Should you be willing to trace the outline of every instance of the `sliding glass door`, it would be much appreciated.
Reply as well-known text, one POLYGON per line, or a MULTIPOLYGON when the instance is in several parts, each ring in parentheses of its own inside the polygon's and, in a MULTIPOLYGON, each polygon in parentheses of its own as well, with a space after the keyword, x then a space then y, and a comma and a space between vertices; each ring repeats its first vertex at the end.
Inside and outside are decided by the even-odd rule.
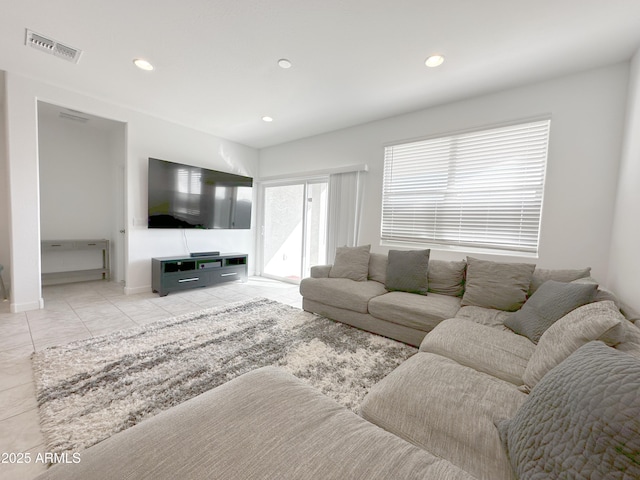
POLYGON ((263 255, 263 275, 293 281, 299 280, 302 270, 302 256, 304 183, 300 185, 270 186, 264 189, 263 255))
POLYGON ((311 266, 327 263, 327 212, 328 180, 310 180, 292 183, 263 186, 262 260, 262 275, 296 283, 309 274, 311 266))

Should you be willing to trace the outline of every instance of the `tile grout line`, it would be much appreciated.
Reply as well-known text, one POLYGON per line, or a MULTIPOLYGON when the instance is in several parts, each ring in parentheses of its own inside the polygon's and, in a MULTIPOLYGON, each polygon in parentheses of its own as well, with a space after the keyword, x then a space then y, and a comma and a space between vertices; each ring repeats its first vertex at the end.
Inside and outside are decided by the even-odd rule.
POLYGON ((32 380, 31 381, 18 384, 10 386, 10 387, 0 389, 0 393, 1 393, 17 388, 34 383, 32 378, 32 380))
MULTIPOLYGON (((74 307, 65 299, 65 302, 73 312, 80 321, 92 339, 93 338, 95 338, 93 334, 87 326, 82 318, 78 313, 74 307)), ((105 297, 97 292, 94 293, 98 293, 100 297, 104 298, 105 297)))
POLYGON ((9 420, 16 417, 35 410, 38 415, 38 419, 39 417, 39 413, 37 404, 32 408, 30 408, 21 412, 8 416, 4 418, 0 419, 0 423, 5 422, 3 421, 9 420))
MULTIPOLYGON (((92 333, 88 328, 82 319, 78 314, 75 309, 68 301, 65 297, 59 301, 63 301, 66 305, 73 313, 80 322, 90 336, 93 338, 93 334, 92 333)), ((32 339, 34 352, 38 350, 36 348, 35 345, 35 340, 33 339, 33 335, 31 335, 32 339)), ((29 323, 30 333, 31 331, 31 324, 29 323)), ((27 316, 27 321, 29 322, 28 318, 27 316)), ((46 348, 50 348, 48 347, 43 347, 46 348)))
POLYGON ((28 328, 32 346, 32 353, 35 352, 35 342, 33 338, 32 328, 27 314, 25 311, 25 319, 27 323, 28 328))

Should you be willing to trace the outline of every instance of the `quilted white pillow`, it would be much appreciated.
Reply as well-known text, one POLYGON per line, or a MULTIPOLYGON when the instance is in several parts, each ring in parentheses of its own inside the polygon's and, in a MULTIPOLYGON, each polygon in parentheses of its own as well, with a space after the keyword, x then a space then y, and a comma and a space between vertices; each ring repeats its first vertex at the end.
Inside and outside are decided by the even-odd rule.
POLYGON ((523 375, 525 390, 533 388, 542 378, 549 371, 568 357, 581 346, 591 341, 600 340, 610 346, 615 346, 624 339, 626 331, 623 324, 624 318, 612 301, 605 301, 587 304, 572 311, 558 320, 542 334, 534 352, 529 361, 523 375))

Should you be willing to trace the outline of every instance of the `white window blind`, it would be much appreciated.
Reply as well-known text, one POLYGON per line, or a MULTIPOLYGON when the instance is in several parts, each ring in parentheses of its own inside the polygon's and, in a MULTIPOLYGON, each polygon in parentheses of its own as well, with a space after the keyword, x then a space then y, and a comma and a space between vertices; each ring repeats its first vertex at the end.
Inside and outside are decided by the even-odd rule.
POLYGON ((434 244, 477 247, 531 253, 537 253, 550 123, 550 119, 385 147, 381 239, 388 244, 434 244))

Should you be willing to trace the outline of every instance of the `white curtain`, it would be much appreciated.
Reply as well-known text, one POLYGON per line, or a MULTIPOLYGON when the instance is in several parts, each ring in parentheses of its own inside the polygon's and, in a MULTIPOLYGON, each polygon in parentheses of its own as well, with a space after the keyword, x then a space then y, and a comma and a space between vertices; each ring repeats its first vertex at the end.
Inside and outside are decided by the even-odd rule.
POLYGON ((334 262, 336 248, 342 246, 354 246, 358 244, 361 208, 363 193, 363 171, 358 171, 332 174, 329 177, 329 204, 328 227, 328 263, 334 262))

